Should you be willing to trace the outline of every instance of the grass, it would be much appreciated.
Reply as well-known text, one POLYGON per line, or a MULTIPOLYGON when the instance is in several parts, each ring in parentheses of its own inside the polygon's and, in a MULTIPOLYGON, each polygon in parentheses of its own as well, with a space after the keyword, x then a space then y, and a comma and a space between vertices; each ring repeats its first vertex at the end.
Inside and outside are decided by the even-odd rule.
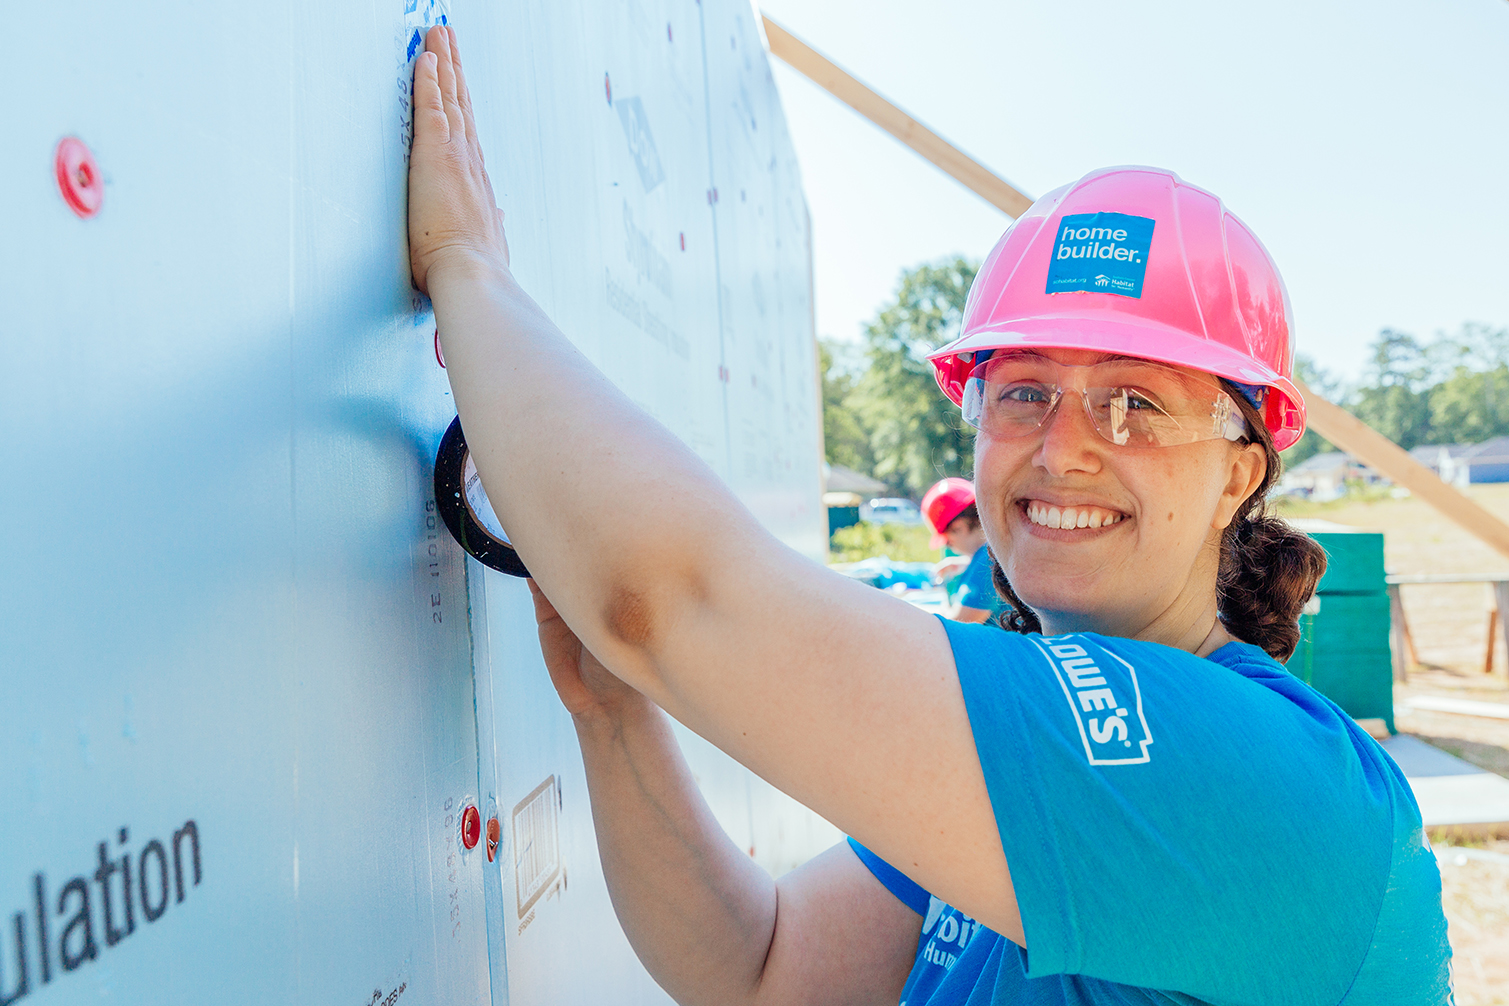
POLYGON ((941 551, 930 547, 931 529, 925 525, 908 525, 897 523, 876 524, 863 521, 849 527, 840 529, 831 537, 830 546, 832 562, 853 562, 876 556, 884 556, 896 562, 935 562, 941 558, 941 551))

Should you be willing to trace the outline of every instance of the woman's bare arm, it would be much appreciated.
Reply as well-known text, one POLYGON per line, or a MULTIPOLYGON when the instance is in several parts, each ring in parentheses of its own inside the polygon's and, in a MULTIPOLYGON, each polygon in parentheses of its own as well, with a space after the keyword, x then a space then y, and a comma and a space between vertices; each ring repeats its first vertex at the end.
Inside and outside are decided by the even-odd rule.
POLYGON ((606 670, 566 625, 545 596, 532 584, 541 646, 552 681, 577 730, 585 766, 600 857, 614 909, 632 946, 653 977, 683 1006, 771 1006, 895 1004, 914 959, 922 920, 881 886, 845 843, 776 882, 722 831, 702 796, 662 711, 606 670))
POLYGON ((945 900, 1005 935, 1022 940, 1019 914, 946 636, 938 621, 891 597, 826 570, 776 541, 692 452, 634 405, 575 349, 512 278, 458 58, 448 29, 435 29, 416 68, 416 126, 411 179, 410 234, 414 280, 434 301, 458 409, 490 499, 536 579, 570 627, 612 671, 661 707, 784 791, 810 806, 945 900))

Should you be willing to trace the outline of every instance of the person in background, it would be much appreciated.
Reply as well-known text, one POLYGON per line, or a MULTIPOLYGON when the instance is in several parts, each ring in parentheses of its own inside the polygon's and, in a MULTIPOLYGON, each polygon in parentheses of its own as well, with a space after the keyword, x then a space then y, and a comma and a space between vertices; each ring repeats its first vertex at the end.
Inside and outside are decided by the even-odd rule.
POLYGON ((950 598, 948 617, 961 622, 982 623, 999 614, 1005 606, 994 585, 992 571, 993 567, 975 500, 973 484, 964 478, 950 477, 935 483, 923 497, 921 509, 934 531, 931 543, 933 548, 947 547, 961 563, 945 559, 939 566, 939 574, 946 580, 950 598))

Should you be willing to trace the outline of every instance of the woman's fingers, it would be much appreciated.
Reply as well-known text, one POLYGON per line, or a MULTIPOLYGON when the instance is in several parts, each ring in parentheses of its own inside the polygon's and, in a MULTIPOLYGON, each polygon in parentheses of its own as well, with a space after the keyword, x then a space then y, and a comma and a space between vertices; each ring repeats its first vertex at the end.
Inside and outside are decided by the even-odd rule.
POLYGON ((458 102, 467 136, 479 160, 483 159, 475 123, 473 110, 454 28, 447 26, 448 37, 452 62, 454 69, 458 102))
POLYGON ((488 179, 464 81, 461 75, 452 30, 438 25, 426 35, 425 51, 416 62, 414 90, 415 126, 409 180, 409 228, 411 273, 416 287, 427 292, 432 265, 481 259, 507 266, 507 245, 496 215, 496 198, 488 179))
POLYGON ((555 618, 559 617, 557 611, 532 578, 525 578, 531 592, 536 614, 537 622, 541 624, 555 618))
POLYGON ((449 139, 449 126, 443 105, 437 74, 437 56, 432 52, 422 52, 416 64, 414 88, 415 137, 427 137, 432 133, 440 143, 449 139))
POLYGON ((458 102, 456 73, 451 47, 449 30, 444 26, 436 25, 427 33, 426 50, 435 53, 438 61, 437 68, 441 97, 452 134, 464 137, 466 133, 465 118, 458 102))

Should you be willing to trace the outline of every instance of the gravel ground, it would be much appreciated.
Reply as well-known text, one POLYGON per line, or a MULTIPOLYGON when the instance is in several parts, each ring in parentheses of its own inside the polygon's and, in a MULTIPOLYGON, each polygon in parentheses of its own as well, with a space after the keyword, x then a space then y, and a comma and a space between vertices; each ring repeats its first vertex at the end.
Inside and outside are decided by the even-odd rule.
MULTIPOLYGON (((1464 842, 1460 837, 1447 840, 1466 846, 1461 851, 1445 843, 1439 833, 1433 840, 1442 874, 1442 899, 1454 955, 1453 968, 1457 1006, 1509 1006, 1509 840, 1464 842), (1499 858, 1490 859, 1474 853, 1489 852, 1499 858)), ((1396 727, 1484 769, 1509 777, 1509 720, 1419 710, 1403 711, 1409 695, 1433 694, 1509 703, 1509 689, 1484 687, 1480 675, 1462 684, 1438 672, 1430 675, 1415 675, 1409 684, 1396 688, 1396 727)))
MULTIPOLYGON (((1454 954, 1453 969, 1457 1006, 1509 1006, 1509 840, 1464 842, 1461 838, 1448 839, 1467 847, 1460 851, 1445 843, 1439 834, 1433 838, 1442 875, 1442 900, 1454 954), (1489 859, 1473 854, 1478 851, 1490 852, 1501 858, 1489 859)), ((1396 727, 1484 769, 1509 777, 1509 720, 1417 710, 1406 712, 1396 711, 1396 727)), ((1509 701, 1509 690, 1454 687, 1451 680, 1422 681, 1417 674, 1408 685, 1396 688, 1396 700, 1406 701, 1410 694, 1441 694, 1487 701, 1509 701)))
POLYGON ((1461 852, 1451 847, 1436 846, 1442 876, 1443 900, 1453 952, 1454 982, 1457 1006, 1509 1006, 1509 841, 1501 841, 1477 847, 1502 855, 1502 860, 1492 861, 1471 857, 1472 849, 1461 852))

